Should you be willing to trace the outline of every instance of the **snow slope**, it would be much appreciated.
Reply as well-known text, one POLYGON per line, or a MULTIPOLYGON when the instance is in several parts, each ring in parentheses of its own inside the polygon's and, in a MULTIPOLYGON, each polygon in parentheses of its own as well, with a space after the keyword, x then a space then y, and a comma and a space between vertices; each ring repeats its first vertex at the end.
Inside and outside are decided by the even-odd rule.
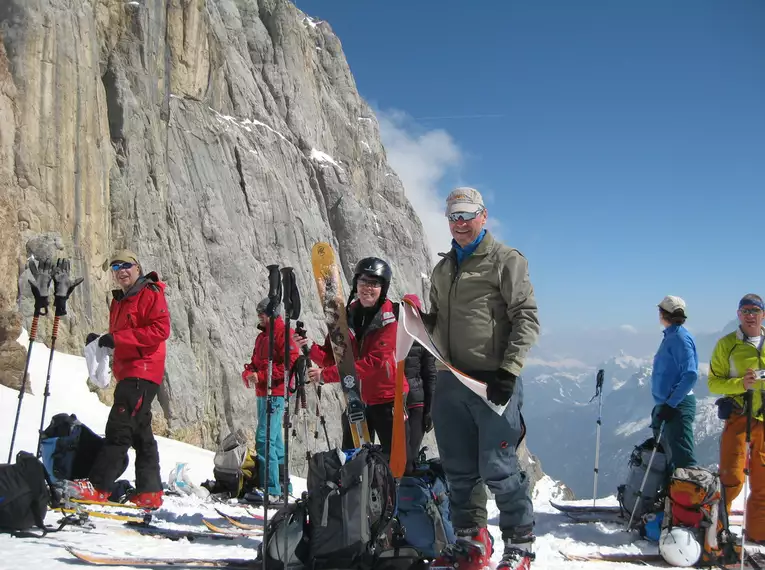
MULTIPOLYGON (((171 540, 139 535, 115 521, 93 519, 94 528, 89 530, 71 527, 43 538, 17 538, 0 533, 0 569, 44 567, 48 570, 69 569, 80 564, 62 548, 67 544, 94 553, 167 558, 176 557, 214 559, 225 558, 255 558, 258 542, 256 538, 239 538, 232 540, 171 540)), ((565 562, 558 551, 574 553, 655 551, 655 545, 639 540, 636 534, 624 532, 619 525, 607 523, 572 524, 548 504, 556 496, 556 482, 547 477, 538 483, 535 491, 537 568, 552 570, 560 568, 593 568, 593 563, 565 562)), ((51 416, 60 412, 73 413, 98 434, 103 432, 109 410, 87 388, 85 363, 82 357, 55 353, 50 392, 45 421, 46 427, 51 416)), ((221 521, 214 508, 219 507, 233 515, 247 516, 247 512, 235 504, 221 506, 195 498, 167 496, 164 506, 153 515, 155 524, 169 528, 203 531, 202 518, 221 521)), ((25 394, 15 449, 35 452, 49 352, 45 345, 38 343, 34 346, 30 371, 33 394, 25 394)), ((212 476, 213 452, 159 437, 162 476, 165 481, 176 463, 180 461, 190 464, 193 481, 198 484, 212 476)), ((19 393, 0 385, 0 458, 6 459, 19 393)), ((497 540, 500 536, 497 507, 489 501, 490 530, 497 540)), ((57 512, 48 512, 47 525, 54 525, 62 516, 57 512)), ((598 562, 598 568, 615 570, 623 565, 598 562)), ((294 480, 296 494, 304 489, 304 480, 294 480)), ((133 480, 132 454, 131 465, 123 476, 133 480)), ((615 497, 599 500, 599 504, 615 504, 615 497)), ((23 335, 18 341, 26 347, 29 340, 23 335)), ((500 548, 493 558, 498 561, 502 553, 500 548)))

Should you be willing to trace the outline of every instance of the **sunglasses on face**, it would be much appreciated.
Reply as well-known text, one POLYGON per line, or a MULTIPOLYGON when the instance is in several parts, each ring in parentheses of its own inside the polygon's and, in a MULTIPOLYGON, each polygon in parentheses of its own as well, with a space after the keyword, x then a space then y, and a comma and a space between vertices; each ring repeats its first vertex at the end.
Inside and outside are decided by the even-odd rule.
POLYGON ((117 272, 124 269, 127 270, 133 267, 136 264, 129 262, 124 262, 122 263, 116 263, 111 265, 111 267, 112 271, 117 272))
POLYGON ((745 309, 740 309, 740 312, 745 315, 758 315, 762 313, 762 310, 758 308, 743 308, 745 309))
POLYGON ((357 283, 358 287, 373 288, 381 288, 382 284, 380 282, 373 280, 359 279, 357 283))
POLYGON ((484 210, 479 210, 476 212, 456 212, 446 215, 450 222, 456 222, 461 219, 464 221, 469 221, 474 219, 481 214, 484 210))

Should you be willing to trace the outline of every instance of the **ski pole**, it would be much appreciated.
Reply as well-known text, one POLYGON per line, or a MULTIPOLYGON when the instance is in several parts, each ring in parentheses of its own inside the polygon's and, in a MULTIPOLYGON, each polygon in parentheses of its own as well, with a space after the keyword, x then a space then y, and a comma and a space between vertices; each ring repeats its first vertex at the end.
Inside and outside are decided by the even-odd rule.
POLYGON ((751 392, 747 391, 745 398, 749 402, 745 405, 746 413, 746 450, 744 470, 745 479, 743 487, 743 514, 741 538, 741 555, 740 564, 741 570, 744 570, 745 566, 746 532, 747 507, 748 499, 748 490, 751 460, 752 451, 751 436, 751 392))
MULTIPOLYGON (((331 451, 331 445, 327 427, 326 420, 321 408, 321 391, 322 383, 315 383, 316 397, 316 414, 319 420, 320 425, 322 426, 327 445, 327 449, 331 451)), ((318 439, 318 428, 316 428, 314 436, 315 439, 318 439)))
MULTIPOLYGON (((316 412, 323 429, 327 444, 327 449, 331 450, 331 445, 325 418, 321 408, 321 388, 323 385, 323 380, 314 383, 314 387, 316 391, 316 412)), ((297 321, 296 334, 302 338, 306 338, 306 332, 303 321, 297 321)), ((303 346, 302 351, 304 358, 306 367, 310 365, 309 351, 307 346, 303 346)), ((319 435, 315 432, 315 440, 319 435)), ((305 370, 303 370, 303 378, 305 375, 305 370)))
POLYGON ((289 388, 290 376, 290 356, 292 340, 291 319, 299 317, 300 309, 300 301, 294 302, 296 288, 293 267, 286 267, 281 269, 283 292, 283 303, 285 319, 284 346, 284 399, 283 420, 284 458, 283 480, 282 484, 283 502, 286 506, 289 501, 289 485, 290 481, 289 464, 289 431, 290 427, 289 402, 290 392, 289 388))
POLYGON ((45 416, 47 404, 47 400, 50 395, 49 389, 50 385, 52 365, 55 351, 55 346, 57 338, 60 316, 55 314, 54 319, 50 348, 49 359, 47 371, 45 388, 43 396, 43 401, 39 432, 38 433, 38 439, 36 457, 40 459, 41 453, 41 444, 44 427, 45 416))
POLYGON ((270 466, 270 450, 271 420, 273 413, 272 394, 273 361, 275 340, 274 327, 276 312, 281 296, 281 284, 278 264, 273 264, 266 267, 269 271, 269 302, 265 312, 269 318, 268 358, 267 375, 266 416, 265 469, 264 512, 263 557, 262 566, 265 570, 267 565, 268 531, 269 486, 270 466))
POLYGON ((596 396, 598 399, 598 415, 596 425, 596 445, 595 456, 594 477, 593 500, 593 507, 596 503, 598 475, 599 471, 599 448, 602 418, 602 390, 604 379, 604 370, 600 369, 597 374, 596 381, 596 393, 590 401, 591 402, 596 396))
POLYGON ((19 393, 16 413, 14 421, 7 463, 11 464, 23 399, 26 389, 28 371, 31 359, 32 350, 36 339, 39 316, 47 314, 52 265, 51 260, 44 260, 39 265, 31 262, 28 266, 33 279, 28 279, 35 298, 35 305, 29 337, 28 350, 19 393))
POLYGON ((644 475, 636 499, 635 504, 633 509, 627 526, 627 530, 631 529, 635 513, 642 498, 643 491, 653 463, 656 453, 658 449, 665 425, 663 420, 660 425, 657 437, 644 475))
POLYGON ((60 317, 67 314, 66 307, 66 303, 69 297, 76 287, 85 279, 81 277, 72 280, 69 275, 70 267, 70 263, 69 259, 58 259, 53 270, 54 294, 54 301, 55 313, 50 348, 50 353, 47 371, 45 388, 43 396, 43 402, 38 439, 36 457, 40 459, 41 453, 41 443, 43 434, 45 417, 48 397, 50 396, 50 385, 52 365, 55 351, 55 346, 58 334, 58 329, 60 317))

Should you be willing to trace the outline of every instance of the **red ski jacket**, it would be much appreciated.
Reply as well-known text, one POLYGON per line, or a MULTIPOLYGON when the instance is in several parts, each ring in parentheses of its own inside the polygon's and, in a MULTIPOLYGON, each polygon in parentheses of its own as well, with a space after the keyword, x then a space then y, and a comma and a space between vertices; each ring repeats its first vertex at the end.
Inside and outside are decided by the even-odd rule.
MULTIPOLYGON (((256 396, 262 397, 267 395, 268 348, 269 340, 268 327, 257 326, 262 332, 257 336, 250 363, 245 364, 242 378, 246 387, 250 389, 250 382, 247 377, 251 373, 255 373, 257 377, 256 386, 256 396)), ((282 317, 278 316, 274 322, 274 347, 272 377, 272 396, 284 396, 284 337, 286 325, 282 317)), ((290 369, 293 365, 301 352, 297 346, 291 333, 290 338, 290 369)))
MULTIPOLYGON (((350 338, 355 360, 356 370, 361 387, 361 397, 366 404, 371 405, 393 402, 395 394, 395 378, 396 362, 395 358, 397 323, 393 310, 393 304, 386 299, 368 327, 359 348, 352 326, 354 313, 359 305, 355 300, 348 309, 348 317, 350 338)), ((326 383, 339 382, 340 378, 328 335, 323 346, 314 344, 310 351, 310 357, 319 366, 323 368, 322 377, 326 383)), ((404 392, 408 394, 409 388, 406 379, 404 385, 404 392)))
POLYGON ((113 336, 115 345, 112 370, 117 382, 129 377, 139 378, 161 384, 164 375, 166 352, 166 341, 170 334, 170 317, 164 293, 165 283, 161 282, 154 271, 138 279, 131 289, 126 292, 114 290, 110 310, 110 318, 109 333, 113 336))

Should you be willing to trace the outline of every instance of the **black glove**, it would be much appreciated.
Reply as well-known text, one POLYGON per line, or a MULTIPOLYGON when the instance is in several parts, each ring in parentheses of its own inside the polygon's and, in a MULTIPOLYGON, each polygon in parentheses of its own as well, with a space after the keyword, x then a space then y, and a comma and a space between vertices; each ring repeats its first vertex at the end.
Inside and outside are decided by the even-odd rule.
POLYGON ((56 316, 63 316, 67 314, 66 309, 66 303, 73 290, 85 279, 81 277, 72 280, 69 275, 70 267, 70 261, 67 259, 58 259, 53 273, 54 287, 55 293, 54 304, 56 311, 56 316))
POLYGON ((98 342, 98 347, 104 347, 114 349, 115 347, 115 343, 112 334, 105 334, 100 336, 98 342))
POLYGON ((656 414, 657 419, 661 421, 666 422, 670 421, 676 417, 679 413, 677 409, 667 404, 662 404, 656 414))
POLYGON ((89 333, 86 338, 86 345, 88 345, 95 340, 99 338, 99 335, 95 333, 89 333))
POLYGON ((513 393, 517 376, 501 368, 495 373, 495 379, 487 383, 487 398, 494 404, 500 406, 507 404, 513 393))
POLYGON ((28 279, 33 294, 35 298, 35 315, 46 315, 49 301, 49 294, 52 277, 53 267, 52 260, 46 259, 40 262, 36 263, 30 262, 28 266, 32 277, 28 279))
POLYGON ((423 428, 425 433, 429 432, 433 429, 433 425, 432 418, 430 411, 429 410, 424 412, 423 417, 423 428))

